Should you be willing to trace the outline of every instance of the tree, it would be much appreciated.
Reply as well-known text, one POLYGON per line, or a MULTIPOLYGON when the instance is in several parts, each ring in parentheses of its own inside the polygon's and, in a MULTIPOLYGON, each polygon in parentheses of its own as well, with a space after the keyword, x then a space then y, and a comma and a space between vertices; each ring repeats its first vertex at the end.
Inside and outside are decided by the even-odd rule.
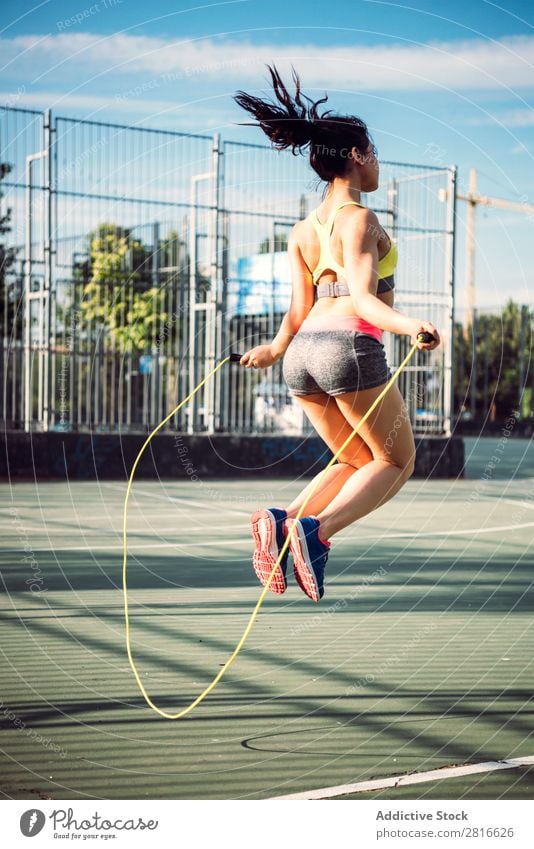
MULTIPOLYGON (((274 239, 274 252, 283 252, 287 250, 288 246, 287 234, 284 232, 275 232, 274 239)), ((266 237, 260 244, 259 249, 259 254, 271 253, 272 241, 270 237, 266 237)))
POLYGON ((521 307, 510 298, 500 313, 478 312, 475 318, 474 333, 473 327, 469 327, 466 340, 460 323, 455 325, 455 384, 454 388, 455 408, 458 412, 464 404, 469 410, 471 406, 471 381, 475 380, 476 420, 492 418, 492 411, 498 420, 503 420, 519 407, 522 417, 531 417, 534 413, 532 406, 532 385, 534 377, 534 367, 531 361, 533 345, 532 318, 529 307, 521 307), (473 336, 475 344, 473 360, 473 336))
POLYGON ((75 277, 85 281, 80 309, 82 320, 87 324, 97 323, 113 343, 117 344, 121 350, 145 350, 156 343, 159 326, 169 318, 164 310, 165 298, 165 288, 154 286, 150 254, 141 241, 133 236, 131 230, 111 223, 103 223, 89 235, 88 259, 76 265, 75 277))
MULTIPOLYGON (((15 263, 18 248, 9 245, 4 237, 11 232, 11 220, 12 212, 11 208, 7 208, 5 212, 0 212, 0 325, 3 338, 20 339, 22 336, 22 312, 20 308, 20 299, 22 292, 22 283, 20 278, 13 277, 10 273, 15 263)), ((13 166, 8 163, 0 163, 0 184, 12 170, 13 166)), ((4 196, 0 188, 0 203, 4 196)))

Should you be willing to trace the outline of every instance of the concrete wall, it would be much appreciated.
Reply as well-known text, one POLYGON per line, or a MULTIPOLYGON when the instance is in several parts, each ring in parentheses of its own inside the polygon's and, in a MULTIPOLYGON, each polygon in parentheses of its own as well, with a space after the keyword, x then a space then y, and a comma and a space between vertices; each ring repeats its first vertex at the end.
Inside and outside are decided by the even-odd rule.
MULTIPOLYGON (((155 436, 145 451, 136 472, 136 478, 152 479, 203 478, 254 477, 263 476, 292 478, 317 473, 332 456, 318 437, 270 436, 245 436, 164 434, 155 436)), ((127 479, 134 461, 146 437, 138 434, 33 433, 11 432, 6 435, 5 448, 0 461, 0 476, 4 479, 67 480, 127 479)), ((416 477, 463 477, 464 447, 462 438, 425 437, 417 439, 416 477)))

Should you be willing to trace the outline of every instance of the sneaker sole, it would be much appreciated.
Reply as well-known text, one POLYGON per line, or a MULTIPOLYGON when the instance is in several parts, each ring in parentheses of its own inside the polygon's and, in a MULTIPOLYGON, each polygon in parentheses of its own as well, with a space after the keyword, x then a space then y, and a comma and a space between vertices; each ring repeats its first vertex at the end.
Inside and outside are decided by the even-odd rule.
POLYGON ((293 558, 295 579, 302 590, 313 602, 318 602, 321 598, 317 581, 315 574, 310 566, 311 560, 309 553, 304 529, 299 525, 291 532, 290 541, 290 548, 293 558))
MULTIPOLYGON (((255 545, 253 556, 253 565, 256 576, 262 585, 266 586, 279 555, 276 539, 276 523, 271 513, 267 510, 260 510, 253 514, 251 521, 251 530, 255 545)), ((268 588, 272 593, 283 594, 288 586, 280 564, 276 569, 268 588)))

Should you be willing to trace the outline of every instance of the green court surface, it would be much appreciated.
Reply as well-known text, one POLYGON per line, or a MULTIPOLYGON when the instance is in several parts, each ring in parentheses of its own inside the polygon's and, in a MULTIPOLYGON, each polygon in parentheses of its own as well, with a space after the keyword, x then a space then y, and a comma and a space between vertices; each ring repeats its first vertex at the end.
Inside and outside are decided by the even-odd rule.
MULTIPOLYGON (((185 720, 167 721, 148 709, 127 662, 121 584, 123 483, 16 483, 2 485, 3 511, 0 744, 0 790, 4 798, 101 799, 258 799, 465 764, 532 756, 534 636, 533 602, 534 452, 526 440, 507 440, 499 463, 490 465, 500 440, 466 439, 467 478, 462 480, 410 480, 396 497, 334 538, 329 562, 325 598, 316 606, 301 593, 292 576, 285 596, 269 594, 244 649, 215 690, 185 720)), ((135 482, 129 516, 129 580, 134 653, 144 684, 159 706, 175 712, 189 704, 214 677, 242 634, 260 590, 250 564, 249 514, 256 507, 288 503, 300 483, 266 478, 252 481, 135 482)), ((359 794, 350 798, 534 798, 534 769, 518 768, 359 794)))

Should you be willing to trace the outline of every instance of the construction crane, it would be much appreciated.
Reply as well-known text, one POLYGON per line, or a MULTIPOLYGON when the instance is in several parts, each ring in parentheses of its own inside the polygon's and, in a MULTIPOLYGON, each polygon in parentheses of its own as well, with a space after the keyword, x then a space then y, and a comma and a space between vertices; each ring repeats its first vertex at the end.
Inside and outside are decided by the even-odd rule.
POLYGON ((534 218, 534 205, 526 203, 526 197, 520 201, 512 201, 496 197, 490 197, 477 194, 477 172, 476 168, 471 168, 469 174, 469 183, 468 194, 457 193, 457 198, 468 203, 466 222, 466 267, 465 290, 465 314, 466 318, 464 329, 465 334, 473 322, 475 307, 475 215, 477 203, 487 207, 508 209, 522 212, 534 218))
MULTIPOLYGON (((522 196, 521 201, 511 201, 503 198, 481 195, 477 194, 477 171, 473 166, 469 172, 468 194, 457 193, 456 198, 468 203, 466 222, 466 264, 465 287, 465 312, 464 337, 467 342, 470 327, 473 344, 472 356, 471 397, 470 405, 473 418, 475 417, 476 399, 476 347, 475 342, 476 334, 475 257, 475 215, 477 204, 484 206, 519 211, 534 219, 534 204, 526 203, 526 196, 522 196)), ((520 375, 518 409, 521 409, 520 402, 525 369, 524 360, 524 339, 526 323, 529 319, 523 307, 521 313, 521 339, 519 345, 519 371, 520 375)))

